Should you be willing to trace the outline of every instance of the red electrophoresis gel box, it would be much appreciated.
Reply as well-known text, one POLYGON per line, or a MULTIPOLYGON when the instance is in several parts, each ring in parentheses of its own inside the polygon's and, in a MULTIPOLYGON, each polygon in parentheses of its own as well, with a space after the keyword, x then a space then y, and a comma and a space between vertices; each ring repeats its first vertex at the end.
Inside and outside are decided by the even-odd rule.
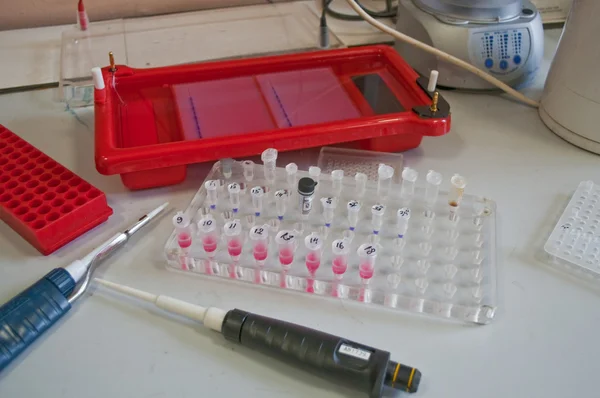
POLYGON ((265 149, 271 147, 284 151, 342 143, 363 149, 388 152, 397 152, 417 147, 424 136, 440 136, 450 130, 449 106, 442 98, 438 112, 429 112, 432 94, 426 91, 426 82, 389 46, 371 46, 365 47, 148 69, 135 69, 119 65, 114 72, 105 67, 102 71, 106 89, 95 90, 95 154, 97 169, 103 174, 120 174, 125 185, 131 189, 142 189, 180 183, 185 177, 187 164, 260 154, 265 149))

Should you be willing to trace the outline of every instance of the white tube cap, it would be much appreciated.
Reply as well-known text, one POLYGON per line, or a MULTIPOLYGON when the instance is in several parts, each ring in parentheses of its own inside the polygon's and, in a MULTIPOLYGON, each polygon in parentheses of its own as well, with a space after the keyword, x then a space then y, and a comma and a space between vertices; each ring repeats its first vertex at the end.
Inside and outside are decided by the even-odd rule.
POLYGON ((100 90, 101 90, 105 89, 105 85, 101 69, 100 67, 94 67, 91 69, 92 77, 95 89, 100 90))

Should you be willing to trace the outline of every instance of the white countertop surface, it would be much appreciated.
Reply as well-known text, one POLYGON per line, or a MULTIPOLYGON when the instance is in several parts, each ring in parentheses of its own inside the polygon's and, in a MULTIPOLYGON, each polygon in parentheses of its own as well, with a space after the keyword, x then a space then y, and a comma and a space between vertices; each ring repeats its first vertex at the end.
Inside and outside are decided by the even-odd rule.
MULTIPOLYGON (((301 324, 390 351, 395 360, 417 367, 424 373, 417 397, 557 398, 597 396, 600 348, 596 341, 596 330, 600 330, 600 307, 597 293, 544 265, 537 256, 563 206, 579 182, 588 179, 598 181, 600 158, 564 142, 542 124, 536 111, 497 95, 443 92, 453 111, 452 130, 447 136, 425 139, 420 147, 405 154, 405 162, 421 172, 434 168, 447 174, 458 172, 469 178, 468 192, 494 199, 498 208, 499 313, 489 326, 469 326, 401 313, 373 311, 346 303, 188 276, 167 271, 162 248, 172 229, 170 218, 163 218, 100 267, 97 277, 200 304, 228 309, 236 307, 301 324)), ((214 397, 218 396, 295 397, 359 397, 363 395, 343 389, 225 341, 220 335, 96 287, 80 300, 65 318, 0 375, 0 397, 92 398, 119 397, 214 397)), ((0 95, 0 122, 103 191, 115 212, 108 222, 45 258, 4 224, 0 222, 0 302, 5 302, 51 269, 69 263, 162 202, 169 200, 174 208, 185 208, 210 165, 192 166, 185 184, 138 192, 126 191, 118 176, 100 176, 93 165, 93 109, 65 110, 65 104, 54 102, 52 89, 0 95)), ((538 97, 560 32, 549 30, 546 34, 546 61, 529 95, 538 97)), ((298 155, 287 152, 284 161, 298 155)))

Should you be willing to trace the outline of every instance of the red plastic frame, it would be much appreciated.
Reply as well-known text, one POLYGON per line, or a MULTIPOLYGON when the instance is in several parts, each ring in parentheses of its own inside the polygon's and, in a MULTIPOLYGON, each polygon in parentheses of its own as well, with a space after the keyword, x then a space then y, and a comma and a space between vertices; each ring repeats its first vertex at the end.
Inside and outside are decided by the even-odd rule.
MULTIPOLYGON (((431 98, 416 84, 417 74, 390 46, 367 46, 296 54, 148 69, 135 69, 120 65, 114 74, 107 68, 102 69, 107 88, 95 92, 95 158, 98 171, 103 174, 121 174, 123 182, 129 189, 141 189, 174 184, 182 181, 185 177, 187 164, 211 161, 227 157, 242 157, 259 154, 266 148, 273 147, 281 151, 352 142, 351 146, 371 150, 390 152, 404 151, 418 146, 423 136, 438 136, 447 133, 450 128, 450 118, 423 118, 414 113, 410 108, 431 104, 431 98), (379 65, 379 70, 386 69, 400 85, 401 90, 390 88, 396 96, 402 97, 406 111, 390 114, 366 116, 354 119, 264 131, 257 133, 188 141, 158 142, 161 138, 157 132, 156 143, 144 142, 142 146, 124 147, 123 142, 129 138, 120 136, 122 115, 113 81, 142 86, 146 84, 156 86, 167 81, 169 85, 209 80, 327 66, 335 67, 342 65, 347 70, 349 60, 354 64, 363 66, 367 63, 379 65)), ((342 75, 340 81, 358 108, 369 107, 361 93, 345 82, 342 75)), ((145 117, 128 120, 129 128, 144 130, 145 117)))

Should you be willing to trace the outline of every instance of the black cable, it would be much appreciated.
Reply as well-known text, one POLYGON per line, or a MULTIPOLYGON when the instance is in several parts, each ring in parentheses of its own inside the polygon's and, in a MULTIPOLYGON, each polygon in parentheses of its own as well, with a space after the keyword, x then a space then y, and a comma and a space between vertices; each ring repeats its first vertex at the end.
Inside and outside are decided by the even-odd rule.
MULTIPOLYGON (((386 9, 383 11, 376 11, 368 9, 364 6, 357 0, 356 0, 357 4, 369 15, 374 18, 391 18, 396 17, 397 12, 398 8, 392 5, 393 1, 391 0, 386 0, 386 9)), ((330 8, 330 4, 331 4, 333 0, 323 0, 323 11, 329 15, 337 19, 349 21, 363 21, 362 17, 358 15, 354 15, 346 14, 335 11, 330 8)))

